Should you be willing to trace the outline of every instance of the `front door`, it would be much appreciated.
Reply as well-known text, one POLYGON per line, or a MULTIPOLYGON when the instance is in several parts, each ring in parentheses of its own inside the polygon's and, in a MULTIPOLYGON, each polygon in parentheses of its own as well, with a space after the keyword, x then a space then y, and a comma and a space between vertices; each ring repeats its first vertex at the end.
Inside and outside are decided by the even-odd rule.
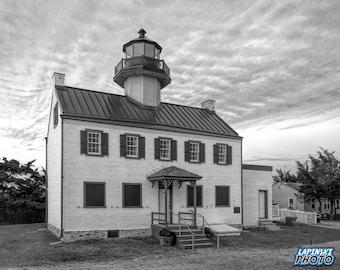
POLYGON ((267 212, 267 191, 263 190, 259 190, 258 204, 259 210, 259 217, 260 219, 264 219, 268 217, 267 212))
MULTIPOLYGON (((169 186, 167 190, 167 204, 166 202, 167 208, 167 217, 168 223, 172 224, 172 186, 169 186)), ((165 190, 163 186, 161 184, 159 187, 159 212, 161 213, 165 213, 165 190)))

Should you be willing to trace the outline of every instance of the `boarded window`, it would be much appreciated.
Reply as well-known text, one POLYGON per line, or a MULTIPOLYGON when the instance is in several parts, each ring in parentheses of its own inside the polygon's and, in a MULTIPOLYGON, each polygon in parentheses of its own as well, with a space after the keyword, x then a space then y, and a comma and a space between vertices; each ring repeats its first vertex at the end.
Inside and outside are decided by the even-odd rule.
POLYGON ((142 188, 141 184, 131 184, 123 183, 123 207, 142 207, 142 188))
POLYGON ((105 183, 101 182, 84 182, 84 207, 105 207, 105 183))
MULTIPOLYGON (((187 186, 187 207, 194 207, 194 186, 187 186)), ((202 186, 196 186, 196 193, 197 207, 202 207, 203 205, 203 190, 202 186)))
POLYGON ((228 186, 216 186, 216 206, 230 206, 230 187, 228 186))

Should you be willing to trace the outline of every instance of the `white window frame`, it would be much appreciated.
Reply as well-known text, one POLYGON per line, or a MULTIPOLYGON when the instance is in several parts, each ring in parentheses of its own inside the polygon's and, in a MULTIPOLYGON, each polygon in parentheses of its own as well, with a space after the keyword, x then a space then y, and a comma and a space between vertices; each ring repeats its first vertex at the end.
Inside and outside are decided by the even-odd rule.
POLYGON ((295 198, 289 197, 288 198, 288 209, 292 209, 295 210, 295 198), (292 208, 290 208, 290 200, 292 200, 293 201, 292 206, 292 208))
POLYGON ((340 199, 335 199, 335 209, 340 209, 340 199))
POLYGON ((89 131, 87 133, 87 153, 91 155, 101 155, 101 139, 102 141, 101 134, 103 133, 99 132, 89 131))
POLYGON ((139 137, 137 136, 130 135, 126 135, 126 157, 138 158, 139 154, 138 152, 139 150, 139 137), (129 144, 129 142, 131 142, 134 144, 129 144))
POLYGON ((218 144, 218 164, 227 164, 227 147, 226 145, 222 145, 218 144), (224 148, 224 152, 223 150, 224 148), (223 151, 220 151, 221 150, 223 151))
POLYGON ((163 139, 161 138, 159 142, 160 150, 160 159, 163 160, 170 160, 171 158, 171 140, 169 139, 163 139))
POLYGON ((200 160, 200 143, 198 142, 189 142, 189 150, 190 156, 189 158, 190 162, 197 162, 197 164, 200 160), (195 148, 197 149, 192 149, 195 148), (195 147, 192 147, 193 146, 195 147))
POLYGON ((315 209, 315 199, 311 199, 311 208, 314 209, 315 209))

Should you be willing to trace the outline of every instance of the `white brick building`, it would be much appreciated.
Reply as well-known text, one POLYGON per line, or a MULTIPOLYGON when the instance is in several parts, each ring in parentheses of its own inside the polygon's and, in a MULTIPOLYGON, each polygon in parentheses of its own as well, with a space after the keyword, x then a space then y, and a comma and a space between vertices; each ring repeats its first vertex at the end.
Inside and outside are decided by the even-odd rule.
POLYGON ((162 48, 155 42, 145 37, 145 32, 141 28, 140 37, 127 43, 122 47, 127 56, 116 66, 114 80, 119 85, 125 89, 125 96, 92 91, 65 86, 65 75, 56 72, 53 77, 53 91, 47 143, 48 211, 47 223, 50 230, 65 240, 93 237, 144 235, 151 235, 151 212, 163 213, 163 225, 177 222, 176 213, 190 210, 205 217, 210 224, 256 225, 259 218, 271 219, 271 167, 248 166, 245 174, 242 169, 242 138, 216 114, 214 101, 209 100, 202 103, 202 108, 197 108, 161 102, 161 89, 171 82, 169 69, 160 57, 162 48), (253 167, 256 173, 248 173, 253 167), (266 195, 262 196, 260 191, 266 191, 266 195), (256 205, 251 203, 250 199, 256 201, 256 205), (263 204, 262 209, 257 202, 263 204))

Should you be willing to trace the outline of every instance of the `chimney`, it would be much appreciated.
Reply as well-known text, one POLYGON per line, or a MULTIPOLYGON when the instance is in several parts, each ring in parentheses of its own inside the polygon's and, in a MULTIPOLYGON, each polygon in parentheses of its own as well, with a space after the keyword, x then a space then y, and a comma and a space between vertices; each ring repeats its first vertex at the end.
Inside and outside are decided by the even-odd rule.
POLYGON ((65 74, 61 73, 54 72, 54 73, 52 77, 53 82, 54 80, 54 85, 57 86, 64 86, 65 84, 65 74))
POLYGON ((210 112, 215 112, 215 100, 209 99, 201 103, 201 108, 204 109, 208 110, 210 112))

